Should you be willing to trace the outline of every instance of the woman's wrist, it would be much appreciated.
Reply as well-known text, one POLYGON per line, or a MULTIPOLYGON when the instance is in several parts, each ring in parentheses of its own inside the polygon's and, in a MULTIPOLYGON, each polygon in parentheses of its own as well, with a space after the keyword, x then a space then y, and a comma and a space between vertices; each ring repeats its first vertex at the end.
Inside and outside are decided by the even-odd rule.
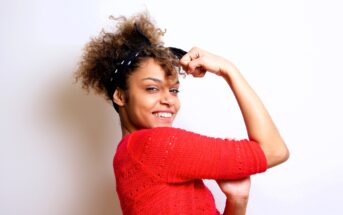
POLYGON ((227 201, 236 202, 241 203, 239 202, 245 203, 243 202, 248 202, 249 198, 249 195, 245 196, 236 196, 228 195, 227 197, 226 195, 227 201))
POLYGON ((232 196, 228 196, 226 201, 226 205, 225 210, 223 214, 226 215, 245 215, 248 203, 248 197, 243 197, 239 196, 239 197, 232 196))
POLYGON ((238 69, 234 64, 229 61, 227 61, 224 65, 224 66, 220 68, 220 76, 222 76, 226 81, 231 82, 232 78, 240 74, 239 70, 238 69))

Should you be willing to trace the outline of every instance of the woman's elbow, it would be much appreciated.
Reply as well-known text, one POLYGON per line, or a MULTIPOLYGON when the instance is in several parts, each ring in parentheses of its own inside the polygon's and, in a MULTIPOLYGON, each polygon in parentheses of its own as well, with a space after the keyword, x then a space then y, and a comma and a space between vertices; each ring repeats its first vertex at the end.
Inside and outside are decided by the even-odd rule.
POLYGON ((278 161, 278 164, 280 164, 288 160, 290 155, 289 151, 287 147, 284 147, 284 149, 279 151, 276 156, 278 161))
POLYGON ((274 166, 278 165, 288 160, 290 155, 288 148, 285 146, 281 148, 283 149, 279 149, 272 152, 267 156, 266 155, 267 160, 268 168, 270 168, 274 166))

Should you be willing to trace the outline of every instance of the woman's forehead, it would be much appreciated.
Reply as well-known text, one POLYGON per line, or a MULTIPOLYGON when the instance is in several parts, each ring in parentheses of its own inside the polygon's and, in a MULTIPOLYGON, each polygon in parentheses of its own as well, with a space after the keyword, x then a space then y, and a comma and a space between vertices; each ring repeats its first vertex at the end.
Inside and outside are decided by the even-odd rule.
POLYGON ((148 59, 142 61, 137 69, 132 73, 131 78, 130 76, 131 81, 141 81, 139 82, 146 80, 159 80, 163 82, 169 82, 174 84, 178 81, 178 77, 177 72, 174 72, 169 75, 168 72, 163 69, 159 63, 159 62, 152 58, 148 58, 148 59))

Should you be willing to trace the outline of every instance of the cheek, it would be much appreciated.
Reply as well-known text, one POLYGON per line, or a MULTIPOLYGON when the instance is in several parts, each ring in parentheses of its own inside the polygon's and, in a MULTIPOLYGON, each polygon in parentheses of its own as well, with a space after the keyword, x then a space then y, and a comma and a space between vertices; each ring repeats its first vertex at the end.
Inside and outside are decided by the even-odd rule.
POLYGON ((147 111, 151 111, 155 106, 157 102, 157 98, 153 97, 155 96, 148 95, 142 96, 143 95, 139 96, 132 96, 132 100, 130 100, 129 105, 131 106, 131 110, 133 110, 137 113, 142 111, 146 112, 147 111))
POLYGON ((176 98, 174 106, 175 106, 175 108, 176 114, 178 112, 181 106, 181 104, 179 98, 176 98))

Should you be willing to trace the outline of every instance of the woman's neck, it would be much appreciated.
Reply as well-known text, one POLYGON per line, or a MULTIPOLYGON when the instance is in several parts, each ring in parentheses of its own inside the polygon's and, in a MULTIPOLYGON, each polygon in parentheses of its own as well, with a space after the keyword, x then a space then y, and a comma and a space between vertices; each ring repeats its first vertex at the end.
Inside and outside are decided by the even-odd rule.
POLYGON ((123 137, 128 134, 132 132, 133 131, 131 131, 122 124, 121 123, 122 137, 123 137))

